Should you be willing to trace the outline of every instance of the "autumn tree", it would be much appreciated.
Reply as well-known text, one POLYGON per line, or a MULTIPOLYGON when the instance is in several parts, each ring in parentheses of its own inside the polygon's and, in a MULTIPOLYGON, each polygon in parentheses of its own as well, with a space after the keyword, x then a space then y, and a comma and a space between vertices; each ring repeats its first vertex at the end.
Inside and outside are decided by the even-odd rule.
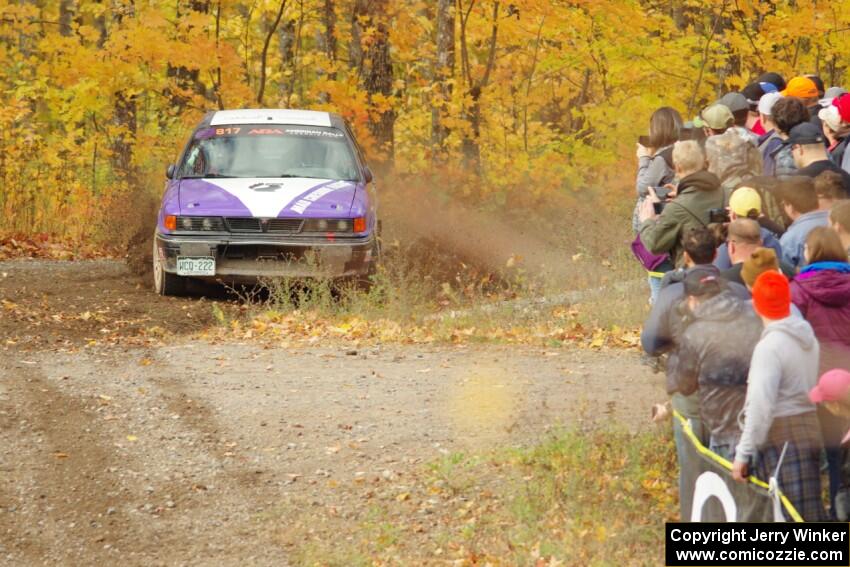
POLYGON ((435 56, 433 67, 434 94, 432 102, 431 119, 431 140, 433 153, 441 161, 445 159, 445 154, 443 146, 449 133, 449 129, 446 125, 444 119, 447 113, 447 106, 451 100, 452 90, 452 80, 455 70, 455 0, 438 0, 435 14, 436 22, 435 56))
POLYGON ((489 37, 482 43, 485 50, 485 62, 476 66, 477 54, 473 53, 469 30, 470 18, 477 0, 469 0, 465 6, 463 0, 458 0, 458 9, 461 14, 460 22, 461 69, 462 79, 468 100, 465 104, 464 115, 470 126, 464 136, 462 148, 464 161, 474 171, 480 173, 481 163, 480 144, 482 117, 481 99, 484 90, 489 84, 495 61, 499 24, 499 1, 493 1, 489 37))
POLYGON ((265 35, 265 39, 263 44, 260 61, 260 77, 257 98, 257 102, 259 106, 264 106, 264 98, 266 85, 268 56, 271 42, 281 21, 286 5, 286 0, 280 0, 276 15, 265 35))
POLYGON ((207 110, 264 105, 322 109, 340 113, 351 124, 371 163, 383 163, 401 173, 433 172, 435 160, 447 170, 460 169, 478 177, 474 183, 440 185, 444 194, 491 207, 552 192, 605 189, 612 200, 623 200, 633 173, 633 146, 654 108, 671 105, 690 117, 724 91, 740 89, 766 70, 786 75, 819 73, 828 85, 848 85, 850 0, 828 3, 787 0, 626 0, 397 0, 55 0, 0 0, 0 228, 82 233, 93 231, 106 199, 126 191, 131 180, 140 191, 160 192, 163 166, 174 159, 190 130, 207 110))
MULTIPOLYGON (((206 96, 206 88, 200 77, 200 69, 183 64, 174 64, 169 62, 167 69, 167 75, 172 81, 172 86, 168 88, 171 104, 177 112, 182 112, 193 95, 199 95, 206 96)), ((195 21, 204 21, 210 10, 210 0, 182 0, 177 2, 176 17, 177 37, 184 42, 190 42, 196 27, 195 21)))
MULTIPOLYGON (((133 147, 136 140, 137 130, 137 95, 129 89, 120 88, 115 91, 113 121, 116 128, 112 144, 113 160, 117 174, 130 179, 133 166, 133 147)), ((112 13, 112 25, 115 30, 120 30, 123 24, 135 17, 135 6, 132 0, 113 0, 112 13)), ((120 49, 122 39, 119 33, 112 37, 116 48, 120 49)))
POLYGON ((381 163, 388 164, 392 163, 394 155, 394 126, 396 116, 392 98, 393 82, 393 69, 390 52, 388 12, 389 4, 388 0, 355 0, 354 9, 352 13, 352 47, 350 52, 353 56, 351 64, 356 67, 360 81, 368 97, 371 119, 369 127, 379 152, 376 156, 381 163))

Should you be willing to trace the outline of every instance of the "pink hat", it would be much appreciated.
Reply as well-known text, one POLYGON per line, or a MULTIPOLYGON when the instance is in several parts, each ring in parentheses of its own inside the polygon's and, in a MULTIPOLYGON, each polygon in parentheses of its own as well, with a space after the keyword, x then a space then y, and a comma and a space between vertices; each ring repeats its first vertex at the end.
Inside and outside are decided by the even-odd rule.
POLYGON ((820 378, 817 385, 810 391, 809 396, 810 400, 814 403, 818 403, 841 400, 850 392, 850 372, 842 369, 833 369, 824 373, 820 378))

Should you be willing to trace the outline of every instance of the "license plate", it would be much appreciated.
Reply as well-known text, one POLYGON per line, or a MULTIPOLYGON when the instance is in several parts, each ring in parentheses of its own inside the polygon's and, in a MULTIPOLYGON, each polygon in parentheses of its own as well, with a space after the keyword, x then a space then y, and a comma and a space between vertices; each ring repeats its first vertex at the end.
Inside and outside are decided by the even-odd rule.
POLYGON ((187 257, 177 256, 177 274, 181 276, 215 276, 215 257, 187 257))

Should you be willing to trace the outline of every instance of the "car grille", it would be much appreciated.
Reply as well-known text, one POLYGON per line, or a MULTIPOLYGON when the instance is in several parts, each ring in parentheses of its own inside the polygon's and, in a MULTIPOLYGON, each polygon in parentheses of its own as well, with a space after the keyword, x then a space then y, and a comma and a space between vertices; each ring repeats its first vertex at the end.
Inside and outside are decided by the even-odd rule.
POLYGON ((262 219, 247 217, 229 217, 225 219, 228 227, 231 232, 241 232, 258 233, 262 232, 277 233, 300 233, 304 223, 303 219, 292 218, 276 219, 262 219))
POLYGON ((231 232, 262 232, 260 220, 256 218, 244 217, 229 217, 225 220, 231 232))
POLYGON ((296 233, 300 232, 304 221, 301 219, 294 218, 296 219, 269 219, 267 225, 267 232, 279 232, 296 233))

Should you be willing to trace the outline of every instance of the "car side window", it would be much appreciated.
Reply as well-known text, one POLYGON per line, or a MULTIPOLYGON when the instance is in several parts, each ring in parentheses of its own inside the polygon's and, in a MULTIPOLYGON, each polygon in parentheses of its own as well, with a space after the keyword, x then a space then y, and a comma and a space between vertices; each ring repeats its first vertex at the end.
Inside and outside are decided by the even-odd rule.
POLYGON ((364 168, 367 164, 361 149, 354 136, 349 124, 345 120, 344 126, 352 145, 353 146, 359 162, 364 168))
POLYGON ((206 167, 206 163, 205 154, 198 143, 189 150, 181 170, 181 176, 200 176, 204 174, 206 167))

